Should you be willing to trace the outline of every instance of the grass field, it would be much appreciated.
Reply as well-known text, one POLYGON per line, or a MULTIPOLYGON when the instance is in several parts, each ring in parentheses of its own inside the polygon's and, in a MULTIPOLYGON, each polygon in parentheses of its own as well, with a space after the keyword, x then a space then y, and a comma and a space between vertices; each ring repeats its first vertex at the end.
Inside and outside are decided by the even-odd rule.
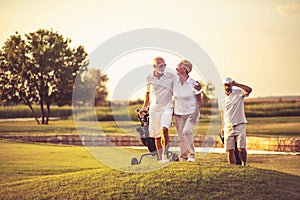
MULTIPOLYGON (((29 144, 10 141, 0 140, 1 151, 0 158, 0 199, 291 199, 300 199, 300 171, 299 167, 300 161, 298 156, 281 156, 249 155, 249 166, 245 168, 238 166, 230 166, 226 164, 224 154, 210 154, 194 163, 172 163, 163 169, 146 173, 127 173, 111 169, 100 163, 91 156, 84 147, 37 144, 29 144)), ((143 166, 134 166, 143 169, 143 166)))
MULTIPOLYGON (((200 155, 195 163, 184 163, 174 162, 160 170, 144 173, 127 173, 109 168, 94 158, 85 147, 44 144, 32 144, 0 139, 1 152, 0 157, 0 199, 291 199, 300 199, 300 162, 299 155, 257 155, 249 154, 248 159, 249 167, 232 166, 228 165, 224 154, 210 154, 200 159, 200 155)), ((256 136, 266 136, 295 137, 300 138, 300 102, 286 102, 264 103, 259 104, 251 102, 245 106, 248 121, 247 130, 247 135, 256 136)), ((71 116, 72 112, 71 107, 58 108, 54 106, 52 110, 52 117, 57 117, 65 119, 50 121, 49 125, 37 125, 35 121, 0 121, 0 136, 7 135, 41 135, 78 134, 71 116)), ((113 118, 109 107, 96 108, 99 125, 105 134, 138 134, 135 130, 138 123, 136 119, 135 107, 131 105, 130 110, 132 121, 109 121, 113 118)), ((32 117, 26 106, 15 106, 13 107, 0 107, 0 118, 32 117)), ((202 135, 206 133, 210 125, 209 114, 212 110, 204 109, 202 117, 198 126, 197 135, 202 135)), ((129 166, 130 160, 128 160, 128 169, 143 171, 149 168, 146 164, 138 166, 129 166)), ((91 133, 100 127, 92 127, 87 120, 85 132, 91 133)), ((119 116, 127 118, 125 110, 120 110, 119 116)), ((173 125, 170 129, 171 135, 177 135, 173 125)))
MULTIPOLYGON (((0 135, 39 135, 72 134, 78 134, 74 124, 73 120, 58 120, 56 121, 52 121, 47 125, 38 125, 33 121, 0 121, 0 135)), ((296 137, 300 137, 300 117, 286 117, 252 118, 248 118, 247 135, 256 136, 275 136, 296 137)), ((104 121, 98 123, 105 134, 138 134, 135 130, 139 123, 136 121, 121 121, 117 123, 113 121, 104 121)), ((205 135, 209 127, 210 123, 209 119, 200 119, 197 131, 197 135, 205 135)), ((89 122, 86 121, 87 133, 91 133, 96 129, 89 126, 89 122)), ((174 125, 170 129, 170 135, 177 135, 174 125)))
POLYGON ((300 137, 300 117, 291 117, 287 116, 285 117, 260 117, 250 118, 252 117, 247 118, 248 122, 247 127, 247 135, 262 136, 285 136, 300 137))
MULTIPOLYGON (((299 137, 300 133, 300 101, 280 101, 278 100, 269 102, 254 100, 245 103, 245 111, 248 119, 247 134, 253 136, 261 135, 264 136, 274 136, 299 137)), ((72 115, 72 106, 67 106, 63 107, 51 106, 51 116, 54 117, 63 119, 65 120, 52 121, 46 126, 42 125, 38 126, 34 121, 23 122, 15 121, 11 122, 5 121, 0 122, 0 134, 12 135, 51 134, 76 134, 77 130, 74 126, 72 115)), ((135 129, 138 124, 136 109, 141 107, 138 105, 130 105, 129 107, 125 106, 113 106, 117 111, 112 114, 111 107, 96 107, 96 116, 104 133, 113 134, 134 134, 136 133, 135 129), (118 124, 114 123, 115 116, 118 120, 118 124)), ((0 119, 30 117, 32 117, 29 109, 25 106, 19 105, 20 106, 0 107, 0 119)), ((205 135, 210 125, 210 112, 219 115, 218 109, 214 107, 215 108, 202 108, 201 113, 201 118, 198 127, 197 135, 205 135)), ((89 127, 88 120, 91 116, 91 112, 85 112, 85 108, 82 108, 80 114, 82 118, 86 119, 87 128, 87 132, 93 132, 93 128, 89 127)), ((174 125, 170 130, 170 134, 176 134, 174 125)), ((39 113, 38 105, 33 108, 39 113)))
MULTIPOLYGON (((99 121, 110 121, 114 120, 114 117, 127 121, 129 119, 137 120, 136 113, 136 109, 141 107, 143 105, 137 105, 137 104, 128 106, 128 102, 124 104, 104 107, 95 107, 95 114, 94 109, 89 107, 85 108, 78 108, 73 110, 71 106, 57 107, 59 106, 51 106, 50 117, 61 118, 66 119, 72 117, 74 110, 76 110, 75 113, 80 113, 81 118, 89 119, 94 113, 99 121), (114 112, 111 112, 113 108, 114 112)), ((247 117, 269 117, 292 116, 300 116, 300 101, 273 101, 269 102, 261 101, 245 101, 245 112, 247 117)), ((0 106, 0 119, 15 118, 28 118, 32 117, 32 114, 28 107, 24 105, 18 105, 16 106, 0 106)), ((201 110, 201 116, 204 118, 208 118, 211 114, 211 113, 215 114, 219 112, 216 105, 212 107, 203 107, 201 110)), ((33 107, 38 117, 41 116, 39 106, 35 105, 33 107)))

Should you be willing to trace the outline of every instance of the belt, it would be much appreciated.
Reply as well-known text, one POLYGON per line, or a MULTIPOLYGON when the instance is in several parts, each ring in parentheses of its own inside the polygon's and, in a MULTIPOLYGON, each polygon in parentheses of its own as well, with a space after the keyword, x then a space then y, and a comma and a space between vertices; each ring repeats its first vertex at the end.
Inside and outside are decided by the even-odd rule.
POLYGON ((246 123, 240 123, 235 125, 231 126, 233 127, 236 127, 240 125, 245 124, 246 123))

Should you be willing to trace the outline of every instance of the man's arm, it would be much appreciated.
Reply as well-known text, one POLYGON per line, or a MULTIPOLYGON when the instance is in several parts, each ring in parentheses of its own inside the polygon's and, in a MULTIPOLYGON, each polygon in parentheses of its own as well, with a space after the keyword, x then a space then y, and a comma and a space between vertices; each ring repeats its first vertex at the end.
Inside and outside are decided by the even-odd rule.
POLYGON ((224 113, 223 109, 220 113, 221 115, 221 119, 222 127, 220 135, 221 139, 224 145, 224 113))
POLYGON ((224 112, 222 109, 221 114, 221 121, 222 125, 221 136, 224 136, 224 112))
POLYGON ((200 112, 200 110, 202 106, 202 102, 201 93, 200 93, 196 95, 196 97, 198 109, 200 112))
POLYGON ((196 99, 197 103, 196 101, 198 108, 198 110, 199 112, 202 106, 202 101, 201 94, 200 90, 201 92, 201 85, 197 80, 195 86, 194 84, 194 89, 198 90, 195 92, 198 93, 199 91, 199 94, 194 95, 196 96, 196 99))
POLYGON ((143 105, 139 112, 141 113, 142 112, 147 111, 148 107, 150 103, 150 90, 149 86, 147 86, 147 90, 145 96, 143 105))
POLYGON ((149 92, 146 92, 143 106, 142 107, 141 111, 144 110, 142 111, 146 111, 149 105, 150 99, 150 97, 149 92))
POLYGON ((252 88, 246 85, 241 84, 236 82, 237 81, 232 81, 233 86, 239 87, 239 88, 243 89, 246 93, 246 95, 248 95, 252 92, 252 88))
POLYGON ((194 85, 194 89, 195 89, 199 91, 201 90, 201 84, 197 81, 195 82, 198 84, 194 85))

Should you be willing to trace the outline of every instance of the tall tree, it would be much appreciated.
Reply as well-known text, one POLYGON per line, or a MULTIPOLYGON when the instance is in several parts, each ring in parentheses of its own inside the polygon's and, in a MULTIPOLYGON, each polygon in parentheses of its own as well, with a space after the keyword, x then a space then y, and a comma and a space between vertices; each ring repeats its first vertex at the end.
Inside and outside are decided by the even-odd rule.
POLYGON ((11 36, 6 42, 0 54, 0 66, 1 64, 0 73, 0 80, 1 100, 2 104, 6 104, 12 102, 17 103, 22 102, 27 105, 28 105, 33 114, 33 115, 38 124, 39 122, 36 115, 32 107, 32 102, 37 102, 38 100, 37 92, 33 83, 30 79, 32 78, 32 73, 26 69, 28 62, 29 58, 27 57, 26 46, 25 42, 17 32, 16 35, 11 36))
POLYGON ((88 72, 88 74, 93 75, 89 77, 88 76, 84 79, 87 79, 88 78, 87 82, 93 81, 95 83, 92 83, 96 86, 95 91, 95 103, 96 105, 100 105, 105 101, 108 94, 108 91, 105 85, 105 83, 109 80, 106 74, 102 74, 100 69, 89 69, 88 72))
POLYGON ((86 72, 82 74, 80 79, 77 80, 77 84, 75 85, 76 89, 76 94, 79 94, 74 96, 73 95, 75 105, 93 105, 95 104, 96 106, 105 104, 105 101, 107 97, 108 93, 108 91, 105 84, 109 80, 106 74, 103 74, 100 69, 93 68, 89 68, 86 72))
POLYGON ((60 106, 71 104, 72 98, 72 91, 74 82, 77 75, 85 71, 88 64, 86 60, 87 54, 82 46, 75 48, 70 47, 71 39, 63 39, 63 36, 51 30, 40 29, 40 30, 25 35, 27 40, 23 40, 21 36, 17 33, 7 40, 0 53, 0 80, 1 100, 4 102, 22 102, 29 106, 38 124, 39 122, 32 108, 32 103, 37 103, 40 105, 42 124, 48 124, 50 113, 50 105, 54 103, 60 106))
POLYGON ((203 105, 204 107, 208 107, 211 106, 211 98, 212 94, 215 89, 215 86, 209 81, 206 83, 205 83, 201 81, 200 80, 201 88, 203 89, 201 89, 203 105))

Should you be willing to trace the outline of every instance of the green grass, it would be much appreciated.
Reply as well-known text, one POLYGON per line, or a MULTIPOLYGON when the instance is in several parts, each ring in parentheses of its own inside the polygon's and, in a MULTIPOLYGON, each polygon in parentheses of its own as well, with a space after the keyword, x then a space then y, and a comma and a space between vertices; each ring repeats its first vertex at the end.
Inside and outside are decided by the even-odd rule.
POLYGON ((287 116, 300 116, 300 102, 270 102, 268 103, 254 103, 256 104, 250 103, 245 103, 245 112, 247 117, 268 117, 287 116))
POLYGON ((15 183, 8 184, 3 187, 1 191, 4 192, 6 199, 26 198, 27 199, 96 199, 273 199, 295 199, 299 198, 299 193, 296 188, 299 187, 299 177, 286 174, 284 178, 281 173, 253 168, 245 169, 215 164, 203 163, 205 164, 195 163, 196 164, 183 165, 173 164, 162 170, 147 174, 126 174, 110 169, 93 170, 46 177, 38 179, 15 183))
MULTIPOLYGON (((144 173, 127 173, 112 169, 97 161, 88 151, 86 147, 42 144, 30 144, 12 141, 0 140, 1 153, 0 158, 0 199, 300 199, 300 161, 299 156, 287 155, 248 155, 248 162, 251 167, 244 168, 237 166, 230 166, 226 164, 225 154, 209 154, 193 163, 173 163, 160 170, 144 173)), ((248 121, 247 134, 253 136, 299 137, 300 133, 300 103, 270 103, 268 104, 249 104, 245 107, 248 121)), ((0 135, 41 135, 78 134, 71 117, 72 113, 71 107, 65 107, 61 108, 52 106, 52 117, 70 118, 66 120, 50 121, 49 125, 38 125, 33 121, 0 121, 0 135)), ((138 106, 130 106, 129 111, 132 121, 106 121, 113 119, 110 107, 100 107, 96 109, 99 125, 105 134, 137 134, 135 129, 138 124, 135 111, 138 106)), ((0 107, 0 118, 31 117, 29 110, 26 106, 16 106, 12 107, 0 107)), ((205 135, 210 125, 209 115, 210 110, 205 108, 202 113, 197 133, 199 135, 205 135)), ((127 110, 120 109, 117 113, 119 118, 129 119, 127 110)), ((92 133, 100 127, 92 127, 86 120, 86 133, 92 133)), ((144 165, 129 167, 125 169, 137 169, 141 171, 148 169, 146 161, 144 165)), ((174 126, 169 129, 172 136, 177 134, 174 126)), ((85 113, 87 117, 91 113, 85 113)))
MULTIPOLYGON (((69 134, 78 134, 74 124, 74 120, 59 120, 55 121, 51 121, 48 125, 38 125, 33 121, 0 121, 0 135, 46 135, 69 134)), ((247 127, 247 135, 256 136, 275 136, 296 137, 300 137, 300 117, 281 117, 259 118, 250 118, 249 116, 247 127)), ((117 123, 114 121, 99 121, 99 127, 92 127, 89 122, 84 122, 86 127, 86 133, 93 133, 101 127, 101 128, 105 134, 137 134, 136 129, 140 122, 134 121, 120 121, 117 123)), ((207 119, 200 119, 197 130, 197 135, 205 135, 210 125, 210 121, 207 119)), ((174 124, 170 129, 170 135, 176 135, 177 133, 174 124)), ((221 123, 217 126, 221 127, 221 123)))
POLYGON ((271 117, 265 118, 267 117, 255 118, 247 118, 248 122, 247 127, 247 135, 256 136, 279 136, 283 137, 286 136, 295 137, 299 137, 300 135, 300 117, 291 117, 285 116, 287 117, 271 117))
MULTIPOLYGON (((107 106, 97 107, 96 106, 94 114, 94 110, 89 107, 87 108, 79 108, 75 110, 79 117, 78 118, 82 120, 90 120, 95 114, 98 121, 110 121, 114 120, 114 117, 121 119, 125 121, 127 120, 133 119, 137 120, 137 116, 136 109, 141 107, 136 105, 132 105, 127 108, 127 106, 115 106, 111 107, 107 106), (114 112, 111 111, 113 107, 114 112)), ((33 118, 32 114, 28 106, 22 105, 15 106, 8 106, 6 107, 0 106, 0 119, 19 118, 33 118)), ((57 118, 67 119, 68 118, 72 118, 73 110, 72 106, 65 106, 61 107, 55 106, 50 106, 50 117, 57 118)), ((33 108, 37 116, 37 117, 41 117, 40 107, 34 104, 33 108)))
MULTIPOLYGON (((33 117, 32 114, 32 113, 28 106, 22 105, 19 105, 15 106, 4 106, 6 107, 0 106, 0 119, 13 118, 29 118, 33 117)), ((50 109, 50 116, 53 117, 64 118, 68 117, 72 115, 72 107, 70 106, 59 107, 57 106, 51 106, 50 109)), ((37 116, 39 117, 41 116, 40 107, 36 105, 34 105, 33 108, 37 116)))
MULTIPOLYGON (((33 121, 0 121, 0 135, 46 135, 69 134, 78 134, 73 120, 59 120, 57 121, 52 121, 47 125, 38 125, 33 121)), ((114 121, 106 121, 102 122, 99 122, 99 126, 93 127, 91 122, 84 122, 86 129, 87 134, 91 134, 100 128, 102 129, 104 133, 109 134, 121 134, 133 132, 136 132, 135 129, 138 125, 138 122, 130 122, 124 121, 118 122, 118 124, 114 121)))
MULTIPOLYGON (((247 117, 267 117, 290 116, 300 116, 300 102, 271 102, 267 103, 261 102, 255 102, 255 103, 245 101, 245 112, 247 117)), ((105 107, 96 107, 95 109, 96 115, 93 109, 89 108, 80 108, 76 109, 76 112, 81 119, 88 120, 95 115, 99 121, 112 121, 115 117, 121 120, 126 121, 133 119, 136 120, 136 109, 141 107, 143 105, 131 105, 126 104, 122 105, 115 105, 112 107, 109 106, 105 107), (111 111, 113 107, 114 112, 111 111)), ((18 105, 16 106, 8 106, 6 107, 0 106, 0 119, 11 118, 29 118, 33 116, 28 106, 22 105, 18 105)), ((66 119, 72 117, 73 111, 74 111, 71 106, 65 106, 61 107, 55 106, 51 106, 50 117, 62 118, 66 119)), ((201 111, 202 117, 207 118, 211 117, 211 113, 214 115, 219 112, 216 106, 212 108, 203 107, 201 111)), ((37 116, 41 116, 39 106, 34 104, 33 108, 37 114, 37 116)))
POLYGON ((77 134, 76 129, 74 126, 74 124, 73 120, 60 120, 56 121, 52 121, 47 125, 37 125, 35 121, 4 121, 0 122, 0 133, 3 135, 40 135, 50 134, 48 135, 55 134, 77 134))
MULTIPOLYGON (((299 137, 300 133, 300 102, 279 102, 261 103, 245 102, 245 111, 249 122, 247 126, 247 134, 253 136, 276 136, 299 137)), ((50 121, 48 126, 39 125, 38 127, 34 121, 24 122, 0 122, 0 135, 23 135, 66 134, 77 134, 77 131, 72 120, 72 106, 67 106, 63 107, 51 106, 51 117, 56 117, 70 120, 50 121)), ((134 111, 141 106, 138 105, 133 105, 129 106, 114 106, 115 111, 113 115, 110 107, 96 107, 96 117, 99 121, 99 124, 104 133, 111 134, 136 134, 135 128, 139 124, 137 120, 137 113, 134 111), (118 124, 114 123, 115 117, 117 118, 118 124)), ((21 106, 4 107, 0 107, 0 118, 7 118, 32 117, 28 107, 19 105, 21 106)), ((201 118, 197 128, 197 135, 205 135, 210 126, 210 112, 218 114, 217 108, 203 108, 201 112, 201 118)), ((86 120, 87 127, 86 130, 88 133, 92 133, 99 127, 91 128, 88 121, 92 117, 91 112, 86 109, 82 108, 80 110, 79 118, 86 120)), ((176 135, 175 125, 170 128, 170 135, 176 135)), ((38 106, 34 106, 35 110, 39 112, 38 106)), ((219 127, 221 128, 220 122, 219 127)))
POLYGON ((59 174, 96 168, 103 167, 99 162, 92 158, 88 151, 84 147, 68 146, 49 145, 35 144, 30 144, 10 141, 0 140, 1 153, 0 158, 0 167, 1 175, 0 182, 1 184, 10 182, 23 180, 47 176, 48 175, 59 174))
MULTIPOLYGON (((250 167, 230 166, 226 164, 224 154, 210 154, 194 163, 172 163, 166 167, 152 172, 142 173, 127 173, 111 169, 96 161, 87 151, 84 147, 29 144, 0 140, 1 151, 0 158, 0 173, 1 177, 0 188, 0 199, 292 199, 300 199, 300 179, 299 158, 295 156, 283 156, 275 155, 269 158, 265 156, 255 155, 249 155, 249 161, 250 167), (281 171, 285 167, 285 171, 281 171)), ((146 165, 132 167, 138 167, 142 170, 146 165)))

